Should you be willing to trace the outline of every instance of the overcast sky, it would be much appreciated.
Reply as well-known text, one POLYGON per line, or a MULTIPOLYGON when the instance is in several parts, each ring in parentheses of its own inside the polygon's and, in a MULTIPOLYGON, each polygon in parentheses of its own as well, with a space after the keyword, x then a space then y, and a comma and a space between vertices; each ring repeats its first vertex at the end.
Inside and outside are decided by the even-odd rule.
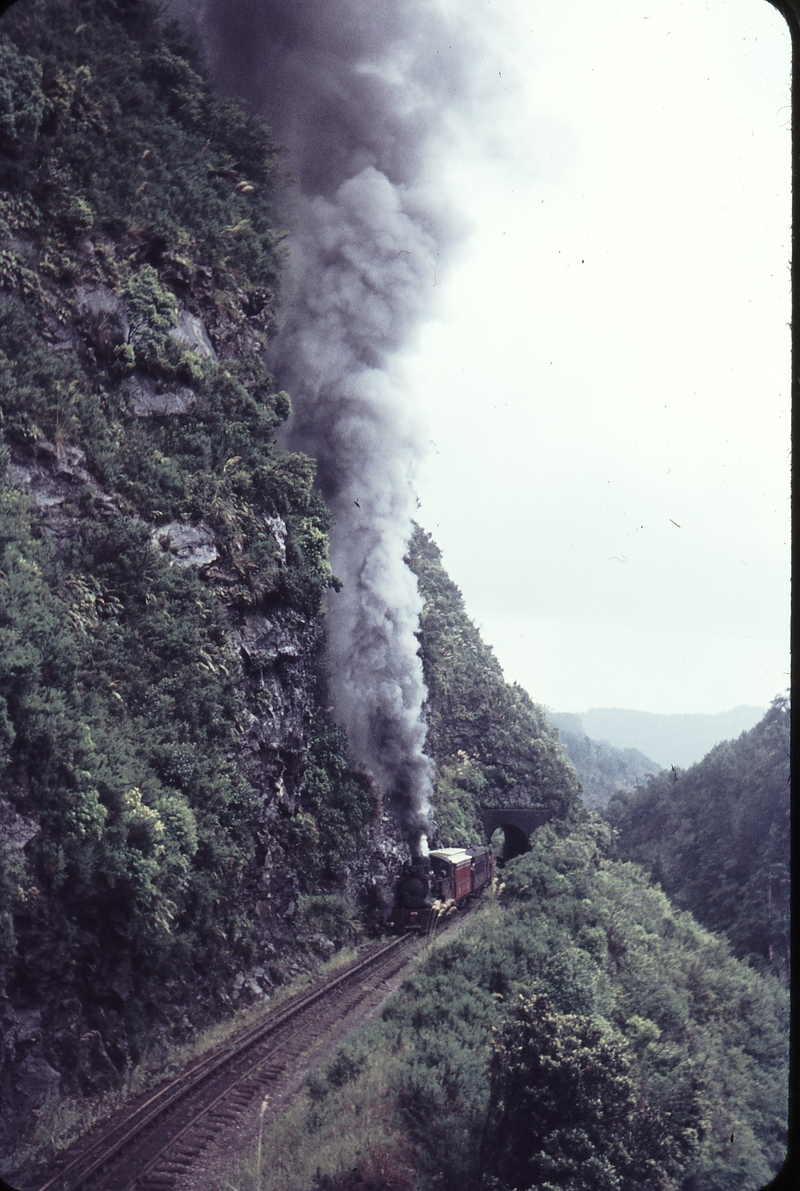
POLYGON ((404 383, 428 415, 433 451, 418 475, 419 518, 443 549, 444 562, 510 680, 519 681, 536 701, 560 712, 612 706, 659 712, 716 712, 741 704, 764 704, 788 686, 789 549, 790 43, 786 25, 766 0, 547 0, 476 0, 471 10, 485 42, 483 119, 458 130, 446 160, 446 187, 473 227, 456 264, 441 278, 441 317, 425 327, 404 363, 404 383))

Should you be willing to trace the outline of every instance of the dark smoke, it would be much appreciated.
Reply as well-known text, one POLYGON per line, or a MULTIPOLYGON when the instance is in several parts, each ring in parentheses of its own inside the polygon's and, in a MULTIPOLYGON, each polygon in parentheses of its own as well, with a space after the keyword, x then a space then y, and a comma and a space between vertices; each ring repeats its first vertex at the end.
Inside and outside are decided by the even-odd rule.
POLYGON ((296 182, 286 215, 291 230, 289 263, 284 284, 282 328, 276 344, 274 371, 293 398, 292 444, 317 457, 319 484, 332 510, 331 562, 344 587, 330 602, 328 621, 333 698, 356 754, 373 768, 413 850, 428 827, 432 767, 425 755, 424 686, 416 639, 421 603, 415 579, 404 562, 415 505, 412 473, 426 445, 418 420, 392 379, 392 360, 431 307, 445 249, 458 237, 427 179, 450 106, 464 94, 463 65, 467 60, 453 21, 437 14, 433 0, 216 0, 174 0, 196 24, 220 88, 243 97, 268 119, 278 139, 288 147, 288 165, 296 182))

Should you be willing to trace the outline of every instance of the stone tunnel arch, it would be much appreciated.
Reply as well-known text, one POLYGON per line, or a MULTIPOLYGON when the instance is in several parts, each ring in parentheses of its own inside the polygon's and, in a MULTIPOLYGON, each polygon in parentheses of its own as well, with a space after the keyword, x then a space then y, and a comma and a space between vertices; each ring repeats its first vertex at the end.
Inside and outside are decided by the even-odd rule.
POLYGON ((504 862, 530 850, 530 835, 549 818, 547 814, 542 808, 519 807, 507 807, 503 808, 484 808, 480 813, 486 834, 486 839, 491 841, 493 835, 498 830, 503 833, 503 843, 502 852, 498 857, 499 861, 504 862))
POLYGON ((503 863, 518 856, 530 851, 530 841, 527 833, 520 828, 511 824, 497 827, 490 839, 490 843, 496 852, 497 863, 503 863))

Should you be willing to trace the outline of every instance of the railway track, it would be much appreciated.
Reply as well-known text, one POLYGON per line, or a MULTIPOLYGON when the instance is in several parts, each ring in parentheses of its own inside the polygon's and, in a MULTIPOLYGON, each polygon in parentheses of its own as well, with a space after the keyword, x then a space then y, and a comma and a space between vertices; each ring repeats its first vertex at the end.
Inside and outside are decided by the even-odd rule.
POLYGON ((361 960, 309 991, 296 996, 220 1049, 195 1062, 192 1066, 106 1126, 105 1130, 76 1153, 69 1153, 33 1186, 39 1191, 170 1191, 184 1182, 205 1151, 253 1105, 262 1102, 312 1047, 407 964, 411 936, 405 935, 378 946, 361 960))

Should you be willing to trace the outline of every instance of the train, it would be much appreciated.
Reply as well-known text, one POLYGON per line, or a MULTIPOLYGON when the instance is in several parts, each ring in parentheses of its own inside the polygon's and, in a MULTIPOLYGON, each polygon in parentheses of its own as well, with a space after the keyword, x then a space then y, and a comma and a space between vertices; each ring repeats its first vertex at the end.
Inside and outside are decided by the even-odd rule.
POLYGON ((493 881, 495 860, 493 851, 487 846, 473 846, 466 848, 444 848, 433 850, 426 856, 415 858, 404 864, 396 886, 392 920, 393 927, 401 933, 430 931, 437 923, 480 894, 493 881))

